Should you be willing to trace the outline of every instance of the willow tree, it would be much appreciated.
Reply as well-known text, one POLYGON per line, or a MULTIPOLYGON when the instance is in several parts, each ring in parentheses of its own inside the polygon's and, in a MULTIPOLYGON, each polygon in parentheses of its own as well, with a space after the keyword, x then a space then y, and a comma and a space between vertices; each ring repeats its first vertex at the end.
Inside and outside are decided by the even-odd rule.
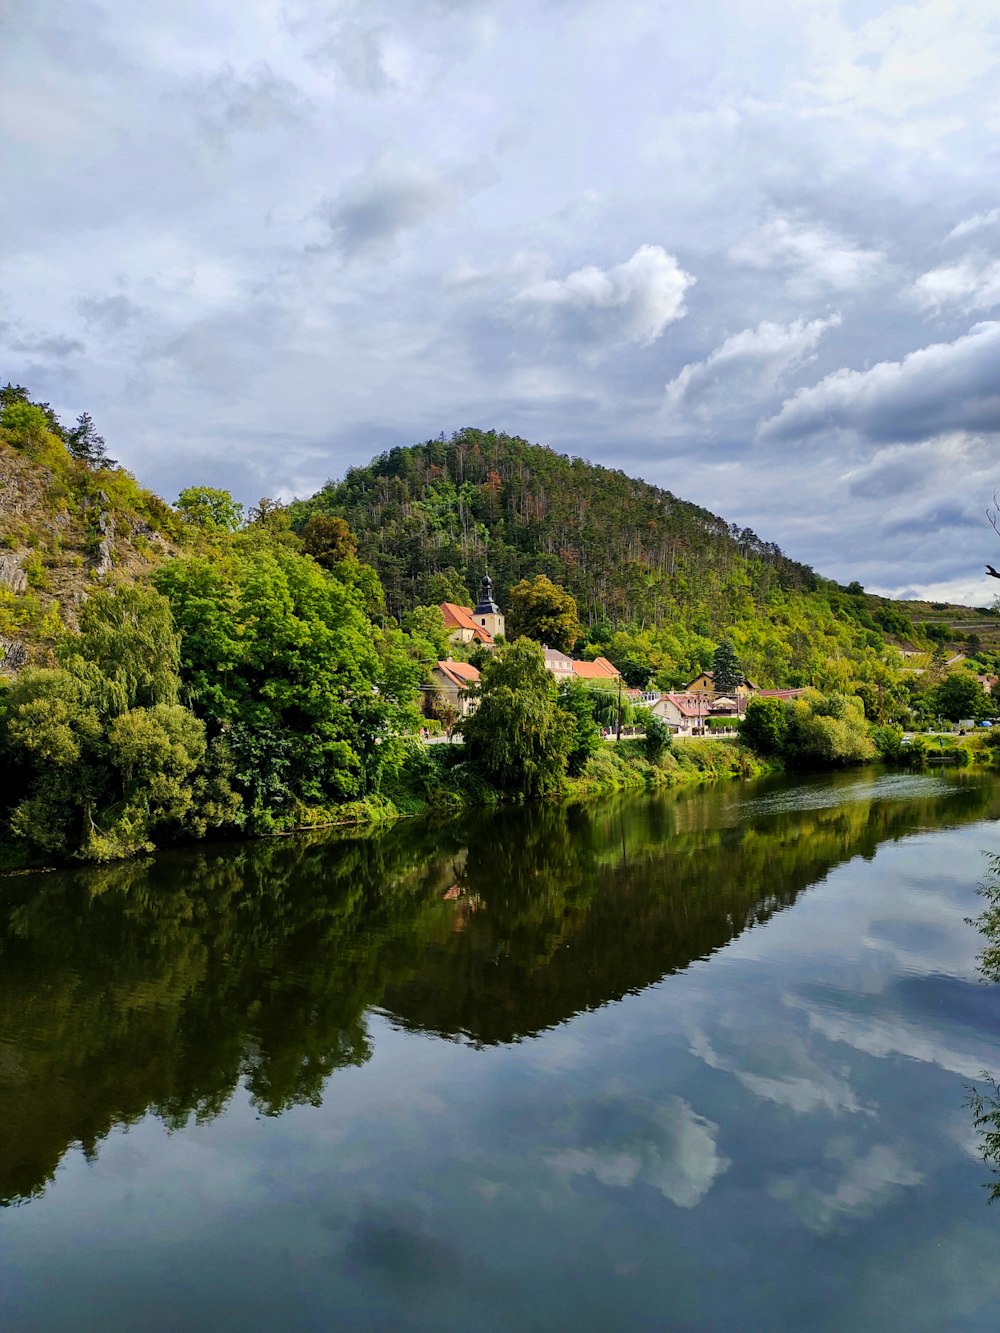
POLYGON ((524 638, 491 654, 482 667, 477 710, 461 724, 469 756, 489 781, 505 792, 530 797, 557 790, 562 784, 576 731, 574 718, 559 707, 554 677, 547 669, 541 647, 530 639, 524 638))

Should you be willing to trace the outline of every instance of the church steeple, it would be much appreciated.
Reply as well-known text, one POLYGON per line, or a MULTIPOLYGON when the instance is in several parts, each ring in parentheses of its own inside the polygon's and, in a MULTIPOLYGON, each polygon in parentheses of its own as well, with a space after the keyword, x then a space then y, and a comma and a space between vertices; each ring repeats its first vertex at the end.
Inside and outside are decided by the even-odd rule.
POLYGON ((485 573, 481 582, 478 602, 472 614, 477 624, 486 629, 494 639, 505 634, 504 617, 493 598, 492 581, 488 573, 485 573))

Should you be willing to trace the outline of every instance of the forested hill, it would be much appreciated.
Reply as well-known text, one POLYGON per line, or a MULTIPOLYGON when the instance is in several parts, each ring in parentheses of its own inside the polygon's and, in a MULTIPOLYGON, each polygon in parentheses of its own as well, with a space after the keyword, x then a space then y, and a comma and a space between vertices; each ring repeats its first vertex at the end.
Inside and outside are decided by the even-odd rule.
POLYGON ((360 557, 378 570, 391 608, 399 613, 417 604, 450 600, 468 603, 487 564, 502 606, 515 582, 543 573, 572 592, 591 643, 614 650, 615 661, 632 655, 682 677, 723 636, 733 637, 748 669, 774 684, 817 679, 827 658, 881 651, 885 631, 912 640, 913 626, 890 605, 845 592, 756 535, 654 485, 501 433, 465 429, 444 440, 391 450, 293 507, 297 527, 319 512, 343 517, 357 536, 360 557))
POLYGON ((786 588, 815 589, 819 582, 811 568, 786 558, 776 545, 648 482, 500 433, 466 429, 445 440, 394 449, 330 484, 301 506, 301 515, 323 512, 344 517, 359 538, 359 554, 377 567, 391 603, 404 608, 431 600, 444 579, 474 591, 486 563, 502 597, 522 577, 543 573, 572 591, 586 620, 656 624, 694 588, 700 603, 726 594, 736 571, 763 598, 776 583, 786 588))

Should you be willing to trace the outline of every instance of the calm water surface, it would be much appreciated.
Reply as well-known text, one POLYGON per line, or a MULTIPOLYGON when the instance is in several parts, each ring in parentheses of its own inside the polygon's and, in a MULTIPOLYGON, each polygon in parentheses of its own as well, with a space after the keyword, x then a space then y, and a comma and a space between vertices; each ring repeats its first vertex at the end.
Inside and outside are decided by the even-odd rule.
POLYGON ((0 881, 0 1205, 0 1326, 17 1330, 357 1329, 568 1330, 991 1330, 1000 1328, 1000 1205, 992 1208, 965 1089, 986 1069, 1000 1074, 1000 991, 977 976, 976 892, 985 851, 999 851, 1000 784, 986 776, 862 773, 790 783, 785 780, 571 809, 545 807, 435 826, 404 824, 377 838, 293 840, 165 856, 148 865, 0 881))

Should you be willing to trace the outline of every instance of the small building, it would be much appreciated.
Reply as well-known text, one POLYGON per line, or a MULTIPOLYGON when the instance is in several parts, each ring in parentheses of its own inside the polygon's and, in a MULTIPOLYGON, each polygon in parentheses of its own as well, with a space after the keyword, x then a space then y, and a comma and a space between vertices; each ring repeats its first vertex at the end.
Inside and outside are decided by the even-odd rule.
POLYGON ((764 689, 756 691, 754 697, 763 698, 775 698, 780 700, 786 702, 799 698, 807 693, 806 687, 796 687, 798 688, 778 689, 764 689))
MULTIPOLYGON (((703 671, 685 686, 685 693, 696 694, 705 697, 714 697, 718 692, 716 688, 714 674, 710 671, 703 671)), ((755 684, 744 677, 735 688, 735 693, 744 698, 758 692, 758 688, 755 684)))
POLYGON ((616 685, 620 677, 620 672, 607 658, 600 656, 591 661, 579 661, 573 660, 571 664, 573 673, 582 680, 602 683, 609 682, 616 685))
POLYGON ((704 721, 707 714, 707 700, 704 695, 677 692, 661 694, 651 707, 652 713, 666 723, 674 734, 681 736, 702 735, 704 727, 704 721))
POLYGON ((479 683, 480 675, 478 669, 469 663, 456 661, 450 658, 436 663, 431 672, 432 681, 436 688, 438 698, 447 702, 463 717, 468 716, 475 708, 477 700, 471 689, 479 683))
POLYGON ((556 649, 551 649, 543 644, 543 651, 545 659, 545 664, 549 671, 559 680, 567 679, 575 675, 574 666, 579 665, 568 654, 556 649))

